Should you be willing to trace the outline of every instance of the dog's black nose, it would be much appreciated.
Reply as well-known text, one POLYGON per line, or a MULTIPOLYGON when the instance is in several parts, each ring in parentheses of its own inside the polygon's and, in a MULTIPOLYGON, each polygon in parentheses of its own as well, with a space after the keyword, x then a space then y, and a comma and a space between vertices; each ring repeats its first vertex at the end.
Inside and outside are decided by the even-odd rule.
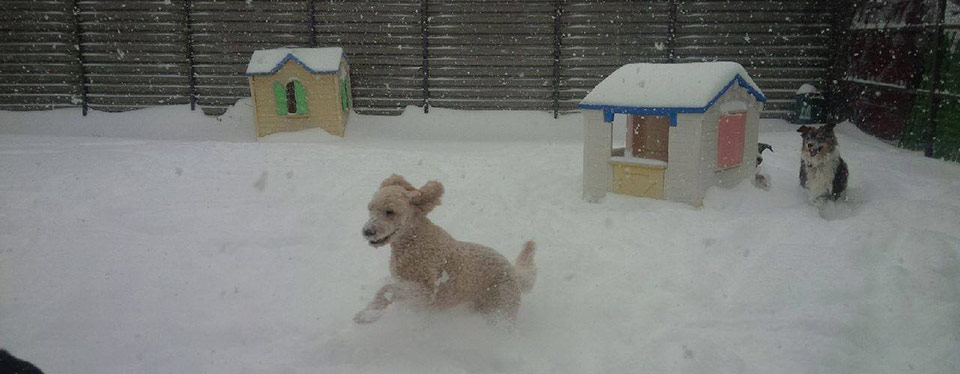
POLYGON ((362 232, 364 236, 374 236, 376 233, 376 231, 372 229, 364 228, 362 232))

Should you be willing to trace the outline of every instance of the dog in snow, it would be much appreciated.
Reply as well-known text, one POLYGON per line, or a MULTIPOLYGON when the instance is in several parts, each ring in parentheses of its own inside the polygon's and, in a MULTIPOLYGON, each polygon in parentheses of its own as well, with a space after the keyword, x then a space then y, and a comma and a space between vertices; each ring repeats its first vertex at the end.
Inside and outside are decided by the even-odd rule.
POLYGON ((9 374, 43 374, 41 370, 29 362, 20 359, 14 356, 4 349, 0 349, 0 373, 9 374))
POLYGON ((799 175, 800 184, 805 190, 809 198, 813 200, 836 200, 841 197, 846 189, 848 177, 848 169, 838 150, 838 143, 834 130, 836 124, 832 122, 820 127, 814 127, 802 126, 796 131, 802 134, 801 163, 799 175))
POLYGON ((399 175, 393 175, 384 181, 368 205, 370 218, 363 227, 362 234, 371 246, 380 247, 389 244, 391 248, 390 271, 393 282, 380 288, 366 308, 355 315, 354 322, 365 325, 377 321, 391 303, 402 301, 433 309, 444 309, 465 303, 494 323, 504 323, 512 327, 520 307, 521 294, 530 291, 535 284, 536 270, 534 262, 535 243, 528 240, 513 265, 495 250, 478 244, 458 241, 426 217, 440 202, 444 189, 438 181, 430 181, 418 190, 399 175))
POLYGON ((755 173, 754 186, 761 189, 765 190, 769 190, 770 186, 770 178, 766 174, 762 174, 759 170, 760 165, 763 161, 762 155, 763 151, 768 150, 774 153, 772 146, 766 143, 758 143, 758 151, 756 161, 757 172, 755 173))

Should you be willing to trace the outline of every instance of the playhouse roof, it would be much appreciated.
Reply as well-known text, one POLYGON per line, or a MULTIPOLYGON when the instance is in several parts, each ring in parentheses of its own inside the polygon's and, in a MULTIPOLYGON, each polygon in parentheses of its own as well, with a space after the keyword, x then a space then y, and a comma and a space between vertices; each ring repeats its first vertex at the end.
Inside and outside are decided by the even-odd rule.
POLYGON ((343 57, 343 49, 339 47, 327 47, 323 48, 280 48, 265 50, 257 50, 253 54, 246 70, 246 75, 272 74, 278 71, 287 61, 292 59, 300 64, 308 71, 312 73, 336 73, 339 69, 340 62, 343 57))
POLYGON ((656 111, 663 110, 673 113, 701 113, 709 109, 724 92, 735 83, 744 87, 761 102, 765 102, 766 98, 741 65, 734 62, 702 62, 670 64, 639 63, 625 65, 616 70, 593 89, 580 103, 580 108, 591 109, 630 108, 656 111))

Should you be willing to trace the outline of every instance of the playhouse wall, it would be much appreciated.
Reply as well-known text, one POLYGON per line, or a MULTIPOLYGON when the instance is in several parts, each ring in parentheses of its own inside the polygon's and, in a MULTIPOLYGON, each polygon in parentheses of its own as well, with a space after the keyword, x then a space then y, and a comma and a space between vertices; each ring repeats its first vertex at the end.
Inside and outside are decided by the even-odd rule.
POLYGON ((664 175, 664 196, 667 200, 688 203, 699 207, 703 196, 699 189, 701 149, 701 132, 702 114, 678 114, 677 125, 669 127, 668 165, 664 175))
POLYGON ((271 75, 254 75, 250 77, 251 93, 254 97, 257 136, 263 136, 282 131, 296 131, 309 128, 322 127, 332 134, 342 136, 345 118, 340 108, 339 86, 335 74, 311 74, 291 59, 279 71, 271 75), (294 78, 298 79, 303 85, 307 93, 308 115, 281 115, 277 113, 273 84, 278 81, 285 84, 294 78))
POLYGON ((613 175, 613 167, 609 162, 611 156, 612 134, 612 125, 603 121, 602 111, 585 109, 581 111, 584 128, 583 175, 583 198, 589 201, 596 201, 605 196, 608 191, 612 191, 613 175))
POLYGON ((323 128, 328 132, 334 135, 340 136, 344 136, 346 122, 350 111, 342 111, 340 88, 340 80, 337 74, 328 74, 322 76, 330 82, 328 88, 323 89, 324 98, 319 105, 322 111, 322 116, 318 118, 323 128))
POLYGON ((738 85, 730 88, 703 116, 701 139, 703 152, 700 161, 700 177, 698 192, 701 197, 705 195, 707 190, 712 187, 717 186, 728 188, 736 185, 746 178, 751 177, 755 173, 759 122, 759 114, 762 105, 744 88, 738 85), (718 122, 722 113, 721 108, 725 102, 739 101, 747 104, 743 161, 740 165, 729 168, 717 168, 718 130, 718 122))

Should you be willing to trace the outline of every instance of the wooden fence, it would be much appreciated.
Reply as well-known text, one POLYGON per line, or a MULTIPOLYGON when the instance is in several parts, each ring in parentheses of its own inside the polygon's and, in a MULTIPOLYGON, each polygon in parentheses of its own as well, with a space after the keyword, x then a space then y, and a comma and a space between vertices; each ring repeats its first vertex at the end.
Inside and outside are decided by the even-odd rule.
POLYGON ((649 1, 530 0, 519 1, 455 0, 2 0, 0 15, 0 110, 35 110, 72 106, 117 111, 164 104, 193 104, 214 115, 249 94, 244 69, 252 50, 282 46, 343 46, 352 65, 356 110, 363 113, 397 114, 407 105, 471 109, 522 109, 561 112, 574 111, 579 100, 604 77, 623 64, 635 62, 675 62, 733 60, 745 66, 770 99, 764 115, 781 116, 787 112, 795 91, 803 82, 829 86, 838 0, 671 0, 649 1))

